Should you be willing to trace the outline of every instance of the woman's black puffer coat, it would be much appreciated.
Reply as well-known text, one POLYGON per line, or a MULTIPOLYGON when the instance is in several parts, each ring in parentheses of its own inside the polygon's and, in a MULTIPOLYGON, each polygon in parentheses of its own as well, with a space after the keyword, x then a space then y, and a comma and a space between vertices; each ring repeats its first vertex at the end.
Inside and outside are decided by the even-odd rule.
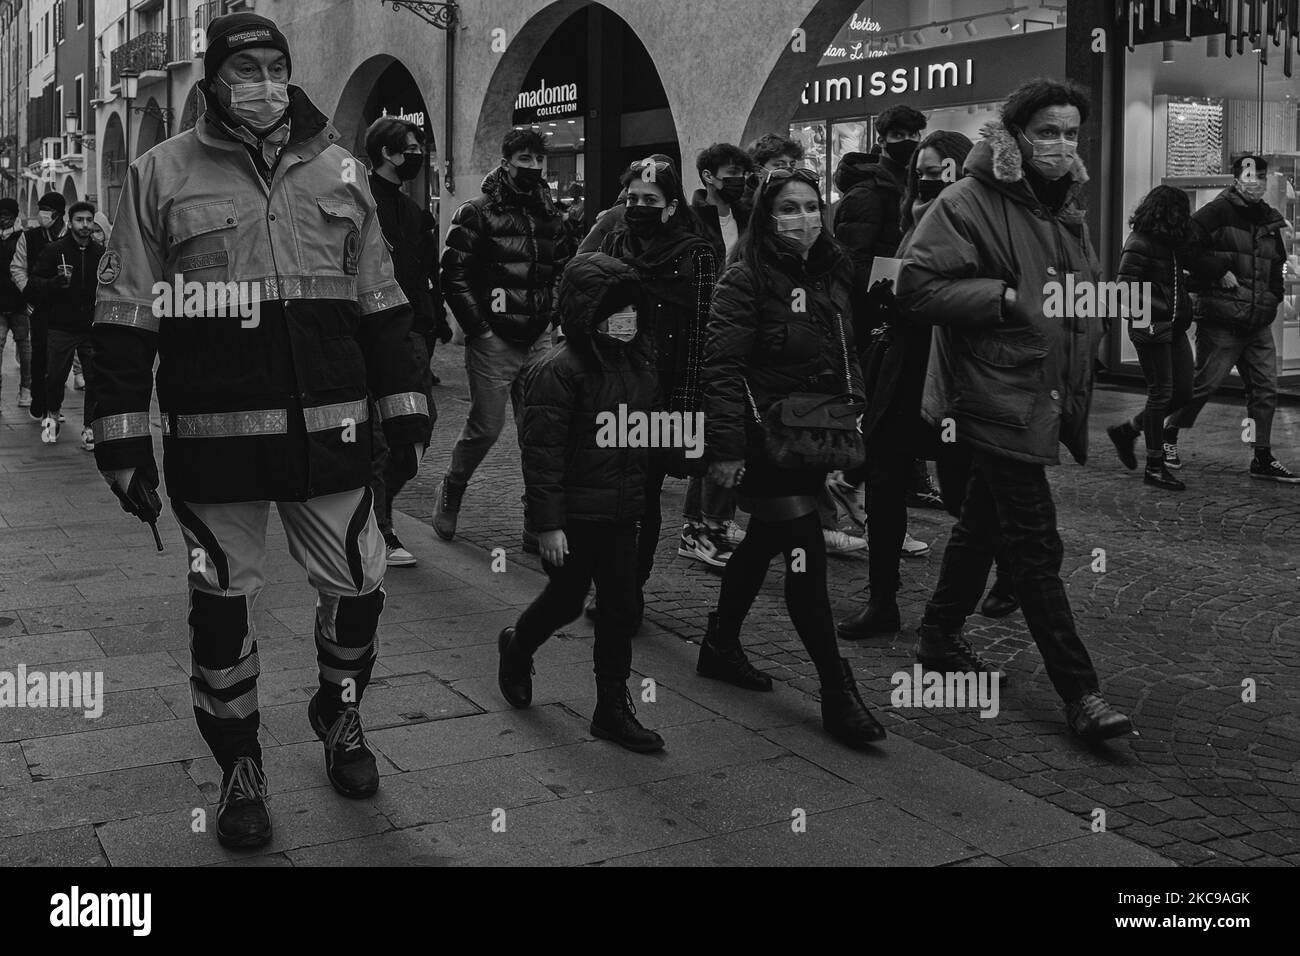
POLYGON ((738 259, 724 273, 714 294, 704 361, 703 384, 706 431, 706 458, 710 461, 761 461, 761 431, 755 429, 755 412, 745 389, 748 384, 760 418, 774 402, 797 392, 863 395, 862 376, 854 344, 850 301, 854 273, 848 259, 823 232, 807 258, 773 250, 768 253, 766 274, 759 278, 744 259, 738 259))
POLYGON ((1130 321, 1130 339, 1136 344, 1157 344, 1171 342, 1174 335, 1187 332, 1192 320, 1192 302, 1189 294, 1187 269, 1193 260, 1188 253, 1175 250, 1166 239, 1153 235, 1135 231, 1128 237, 1123 248, 1117 273, 1117 281, 1127 283, 1151 283, 1151 301, 1147 303, 1149 326, 1136 328, 1130 321))
POLYGON ((608 316, 630 304, 638 305, 641 297, 640 277, 632 267, 599 252, 577 255, 562 274, 558 305, 566 340, 533 366, 526 384, 522 437, 522 458, 528 512, 537 533, 563 528, 567 521, 621 522, 639 519, 645 510, 645 491, 651 448, 600 447, 601 413, 650 412, 660 408, 652 339, 642 331, 628 344, 593 330, 608 316))

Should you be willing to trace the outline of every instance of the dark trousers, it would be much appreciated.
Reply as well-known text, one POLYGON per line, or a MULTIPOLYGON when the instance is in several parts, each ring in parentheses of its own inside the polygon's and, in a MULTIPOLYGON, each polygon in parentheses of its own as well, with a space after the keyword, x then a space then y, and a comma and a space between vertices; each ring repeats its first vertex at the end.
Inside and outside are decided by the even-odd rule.
POLYGON ((533 655, 557 629, 575 620, 582 614, 586 598, 594 580, 599 595, 600 613, 595 620, 594 669, 597 679, 625 682, 631 674, 631 639, 636 626, 637 606, 637 527, 633 522, 619 523, 570 521, 564 529, 569 551, 561 568, 543 560, 543 567, 549 579, 545 589, 520 616, 515 626, 515 639, 522 650, 533 655))
POLYGON ((46 387, 48 359, 48 326, 45 318, 32 314, 30 324, 31 356, 31 381, 32 403, 29 412, 34 417, 41 418, 45 416, 47 405, 46 387))
POLYGON ((1191 345, 1186 332, 1175 333, 1170 343, 1134 343, 1147 386, 1148 394, 1146 407, 1131 423, 1144 434, 1148 460, 1163 460, 1163 439, 1165 418, 1174 410, 1189 405, 1193 398, 1194 364, 1191 345))
POLYGON ((762 587, 772 559, 782 553, 786 559, 785 602, 796 631, 821 675, 833 675, 838 667, 839 658, 834 621, 827 589, 827 559, 821 521, 816 511, 799 518, 787 521, 769 522, 752 515, 744 540, 736 547, 723 572, 718 608, 719 619, 718 642, 724 647, 738 644, 740 628, 762 587), (796 550, 802 571, 793 568, 796 550))
POLYGON ((871 596, 875 599, 894 599, 900 587, 899 564, 908 521, 906 497, 912 479, 913 459, 904 426, 889 420, 881 423, 869 440, 863 477, 867 488, 867 529, 869 544, 869 579, 871 596))
POLYGON ((1255 422, 1256 447, 1270 447, 1272 425, 1277 403, 1277 353, 1271 325, 1250 333, 1240 335, 1230 330, 1198 323, 1196 331, 1196 366, 1191 400, 1186 404, 1176 408, 1167 421, 1169 429, 1191 428, 1205 405, 1214 396, 1235 365, 1245 385, 1248 416, 1255 422))
POLYGON ((647 474, 645 512, 638 525, 636 536, 636 582, 639 588, 646 583, 652 573, 662 525, 662 515, 660 501, 663 485, 667 475, 652 463, 647 474))
POLYGON ((83 413, 83 427, 90 427, 94 419, 97 396, 97 384, 94 366, 94 352, 90 331, 71 332, 58 329, 49 329, 47 335, 48 364, 46 375, 44 413, 57 417, 60 412, 66 389, 66 381, 72 368, 74 354, 80 356, 86 385, 83 413))
MULTIPOLYGON (((953 518, 960 518, 972 472, 973 456, 970 447, 962 444, 942 444, 937 454, 936 463, 936 472, 939 482, 941 496, 946 509, 953 518)), ((995 560, 997 572, 992 591, 1007 596, 1013 595, 1014 591, 1009 560, 1006 554, 1006 547, 1004 542, 998 546, 995 552, 995 560)))
POLYGON ((1059 695, 1067 702, 1098 690, 1098 679, 1087 651, 1077 633, 1066 590, 1060 576, 1064 549, 1057 529, 1056 512, 1044 466, 1018 462, 977 450, 973 454, 971 475, 960 516, 944 554, 938 584, 925 612, 923 623, 958 634, 979 600, 997 549, 1001 547, 1008 558, 1014 585, 1029 629, 1043 657, 1048 674, 1059 695))

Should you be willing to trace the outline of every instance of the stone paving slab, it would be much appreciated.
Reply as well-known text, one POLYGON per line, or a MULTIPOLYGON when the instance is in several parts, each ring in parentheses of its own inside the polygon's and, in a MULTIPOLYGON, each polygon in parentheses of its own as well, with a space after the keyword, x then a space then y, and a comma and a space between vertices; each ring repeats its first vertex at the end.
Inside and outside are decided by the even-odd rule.
POLYGON ((79 826, 65 829, 28 834, 0 839, 0 867, 38 866, 43 867, 107 867, 108 863, 92 826, 79 826))

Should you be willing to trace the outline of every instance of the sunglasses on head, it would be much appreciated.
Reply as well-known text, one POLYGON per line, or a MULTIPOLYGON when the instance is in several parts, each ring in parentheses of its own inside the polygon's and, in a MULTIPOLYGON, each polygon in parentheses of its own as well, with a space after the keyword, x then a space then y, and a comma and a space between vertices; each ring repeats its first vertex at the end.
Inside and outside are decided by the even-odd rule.
POLYGON ((805 168, 791 169, 781 168, 767 170, 760 174, 761 184, 765 186, 775 182, 777 183, 792 179, 807 183, 820 192, 821 179, 818 173, 813 170, 805 168))
POLYGON ((630 164, 629 171, 640 175, 642 179, 648 182, 653 182, 659 173, 672 171, 672 164, 666 161, 647 158, 630 164))

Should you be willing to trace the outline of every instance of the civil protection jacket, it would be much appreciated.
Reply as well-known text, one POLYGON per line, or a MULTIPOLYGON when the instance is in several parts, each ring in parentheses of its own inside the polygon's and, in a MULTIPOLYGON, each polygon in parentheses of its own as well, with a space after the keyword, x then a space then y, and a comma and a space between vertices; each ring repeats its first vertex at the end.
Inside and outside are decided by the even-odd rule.
POLYGON ((1035 464, 1058 464, 1061 442, 1081 465, 1087 461, 1087 417, 1092 395, 1092 360, 1103 330, 1101 318, 1070 317, 1048 318, 1045 306, 1048 282, 1097 282, 1101 271, 1086 234, 1086 221, 1077 198, 1088 178, 1083 162, 1076 159, 1068 194, 1055 216, 1036 196, 1026 180, 1020 147, 1000 123, 993 123, 965 160, 965 177, 944 190, 926 212, 913 233, 899 275, 898 303, 909 321, 929 322, 935 328, 921 414, 935 428, 951 417, 956 423, 958 440, 994 455, 1035 464), (1017 289, 1018 304, 1004 321, 1003 296, 1008 286, 1017 289))
POLYGON ((1283 271, 1286 255, 1282 232, 1287 225, 1280 213, 1264 202, 1248 203, 1233 186, 1193 214, 1192 220, 1197 242, 1204 252, 1192 272, 1195 281, 1194 316, 1198 324, 1226 329, 1238 335, 1251 335, 1275 322, 1284 291, 1283 271), (1218 282, 1229 270, 1235 274, 1239 284, 1233 289, 1224 289, 1218 282))
POLYGON ((93 425, 100 471, 135 467, 155 476, 149 414, 155 354, 167 490, 172 499, 212 504, 254 500, 300 500, 361 488, 370 482, 369 393, 378 404, 389 446, 420 443, 427 432, 428 410, 418 363, 408 341, 412 312, 394 277, 363 168, 338 142, 339 134, 298 87, 290 87, 290 132, 266 183, 247 150, 208 110, 196 127, 156 146, 130 165, 108 249, 101 262, 94 324, 99 416, 93 425), (167 303, 178 275, 183 283, 233 283, 258 305, 259 315, 246 319, 213 303, 203 316, 175 316, 167 303))
POLYGON ((507 341, 519 345, 532 345, 553 321, 554 287, 570 254, 562 214, 550 198, 549 189, 544 183, 528 195, 515 189, 504 166, 496 168, 482 181, 482 195, 461 205, 454 214, 442 260, 441 286, 448 306, 466 335, 473 338, 489 330, 507 341))

